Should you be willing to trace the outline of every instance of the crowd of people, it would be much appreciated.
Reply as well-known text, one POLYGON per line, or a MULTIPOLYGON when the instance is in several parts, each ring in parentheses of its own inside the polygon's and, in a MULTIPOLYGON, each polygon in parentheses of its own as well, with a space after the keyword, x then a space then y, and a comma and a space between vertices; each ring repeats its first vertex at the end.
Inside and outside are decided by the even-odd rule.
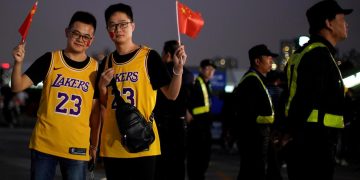
MULTIPOLYGON (((339 134, 345 126, 344 118, 346 110, 345 94, 347 90, 344 85, 340 71, 335 59, 336 45, 347 38, 348 25, 344 17, 354 10, 341 8, 336 1, 321 1, 308 9, 306 15, 309 25, 310 40, 303 46, 297 49, 288 61, 284 71, 285 77, 285 84, 282 89, 276 88, 277 81, 270 77, 270 84, 266 87, 266 75, 270 72, 272 59, 278 55, 273 53, 264 45, 259 45, 249 49, 250 69, 243 77, 233 93, 234 102, 233 109, 236 121, 233 126, 233 134, 237 139, 241 158, 238 179, 244 179, 250 176, 249 172, 255 172, 255 179, 282 179, 280 172, 280 166, 284 161, 287 166, 287 175, 290 180, 317 179, 332 180, 334 175, 336 151, 339 134), (281 158, 280 150, 284 151, 281 158)), ((346 143, 343 138, 342 143, 346 143)))
POLYGON ((25 125, 24 124, 24 119, 23 114, 26 113, 26 109, 27 101, 29 97, 28 93, 24 91, 17 93, 13 93, 11 90, 10 86, 6 84, 0 86, 0 109, 1 113, 0 116, 3 124, 2 125, 12 128, 25 125))
MULTIPOLYGON (((199 74, 196 78, 185 66, 187 59, 186 47, 175 40, 165 41, 161 55, 154 49, 134 42, 133 35, 136 28, 131 6, 120 2, 109 6, 105 11, 105 22, 108 35, 116 50, 105 54, 98 61, 87 54, 87 50, 94 42, 97 20, 91 13, 82 11, 75 12, 65 30, 66 45, 64 49, 47 52, 36 60, 26 71, 22 73, 26 48, 23 41, 13 49, 14 65, 11 78, 11 89, 2 87, 2 93, 22 92, 31 86, 43 82, 43 88, 35 126, 30 140, 31 160, 31 179, 54 179, 56 168, 59 164, 64 179, 85 179, 89 161, 93 163, 101 157, 107 180, 171 180, 175 179, 184 180, 186 173, 189 180, 204 180, 210 162, 212 141, 211 128, 214 117, 211 112, 213 94, 210 81, 213 77, 217 67, 212 59, 203 59, 199 65, 199 74), (130 152, 122 142, 116 118, 116 104, 111 84, 112 80, 126 103, 136 107, 146 120, 156 122, 151 124, 155 138, 148 149, 136 153, 130 152)), ((228 132, 238 146, 240 157, 240 163, 238 179, 281 180, 280 166, 286 162, 289 180, 306 179, 333 179, 337 142, 341 139, 342 147, 346 145, 346 131, 342 131, 342 138, 338 137, 339 131, 345 127, 344 118, 352 115, 346 111, 345 89, 339 69, 334 59, 336 43, 347 39, 347 23, 344 16, 351 13, 352 9, 343 9, 333 0, 323 0, 309 8, 306 13, 309 24, 310 41, 296 51, 289 61, 282 77, 271 73, 273 61, 278 55, 269 50, 265 44, 259 44, 251 47, 248 52, 250 66, 231 95, 230 104, 226 103, 225 117, 228 132)), ((340 162, 346 163, 346 147, 338 157, 340 162)), ((351 97, 351 91, 347 91, 347 97, 351 97)))

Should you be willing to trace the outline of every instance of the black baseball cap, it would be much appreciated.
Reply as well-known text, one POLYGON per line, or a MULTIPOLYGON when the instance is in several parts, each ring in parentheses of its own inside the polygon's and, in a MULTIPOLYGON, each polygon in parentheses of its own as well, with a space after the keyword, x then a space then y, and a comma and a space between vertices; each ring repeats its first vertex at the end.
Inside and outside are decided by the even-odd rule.
POLYGON ((201 61, 200 66, 202 68, 204 68, 208 66, 211 66, 216 69, 218 67, 216 66, 214 61, 210 59, 205 59, 201 61))
POLYGON ((334 0, 324 0, 317 3, 308 9, 306 13, 307 19, 311 28, 320 28, 319 25, 323 25, 324 24, 326 19, 334 18, 337 14, 342 14, 346 15, 350 14, 353 10, 354 9, 344 9, 340 7, 338 3, 334 0))
POLYGON ((250 61, 251 60, 253 60, 261 56, 269 56, 276 57, 279 55, 274 53, 273 53, 268 49, 266 45, 262 44, 258 45, 257 45, 253 47, 248 51, 250 61))

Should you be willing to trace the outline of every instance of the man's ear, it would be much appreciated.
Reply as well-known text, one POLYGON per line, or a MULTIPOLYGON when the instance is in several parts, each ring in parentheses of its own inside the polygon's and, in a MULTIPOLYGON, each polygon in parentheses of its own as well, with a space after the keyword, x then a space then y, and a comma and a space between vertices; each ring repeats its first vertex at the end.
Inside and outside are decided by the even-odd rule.
POLYGON ((330 20, 328 18, 327 20, 326 18, 325 23, 326 28, 332 31, 333 27, 332 29, 332 24, 330 20))
POLYGON ((162 58, 163 62, 167 63, 169 58, 170 57, 171 57, 170 53, 164 53, 163 51, 162 56, 162 58))
POLYGON ((68 37, 69 28, 65 28, 65 35, 67 39, 68 37))
POLYGON ((133 22, 131 23, 132 31, 133 33, 135 29, 135 23, 133 22))
POLYGON ((260 63, 260 58, 256 58, 254 62, 256 63, 254 64, 258 66, 260 63))
POLYGON ((169 59, 173 60, 175 56, 175 54, 172 55, 169 51, 167 54, 166 52, 166 54, 169 59))

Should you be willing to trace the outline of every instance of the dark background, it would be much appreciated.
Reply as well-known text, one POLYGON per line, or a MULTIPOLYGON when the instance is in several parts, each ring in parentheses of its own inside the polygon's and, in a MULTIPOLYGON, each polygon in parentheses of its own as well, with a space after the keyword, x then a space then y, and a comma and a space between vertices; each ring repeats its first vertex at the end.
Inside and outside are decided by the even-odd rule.
MULTIPOLYGON (((206 23, 196 40, 181 34, 181 41, 186 45, 189 58, 188 66, 198 66, 201 59, 219 56, 229 56, 238 60, 238 69, 246 69, 248 65, 247 50, 255 44, 266 43, 273 52, 280 52, 280 41, 295 38, 301 35, 307 35, 308 27, 304 11, 319 0, 214 0, 183 0, 181 1, 195 11, 201 12, 206 23)), ((160 52, 164 41, 171 39, 177 39, 177 33, 175 7, 175 0, 126 0, 122 1, 106 0, 39 0, 38 9, 34 17, 27 40, 25 69, 37 58, 46 52, 57 49, 65 48, 65 29, 73 13, 78 10, 90 11, 97 17, 98 27, 94 44, 90 49, 89 54, 94 55, 108 48, 113 51, 113 44, 109 39, 105 30, 104 11, 109 5, 120 2, 127 3, 133 7, 136 28, 134 34, 134 41, 139 44, 145 44, 160 52)), ((11 51, 21 40, 18 29, 36 0, 5 0, 0 2, 0 63, 7 62, 12 62, 11 51)), ((344 8, 352 8, 356 10, 347 17, 349 25, 349 38, 338 46, 341 54, 355 48, 358 52, 360 49, 360 27, 359 23, 360 15, 360 0, 338 0, 339 4, 344 8)))

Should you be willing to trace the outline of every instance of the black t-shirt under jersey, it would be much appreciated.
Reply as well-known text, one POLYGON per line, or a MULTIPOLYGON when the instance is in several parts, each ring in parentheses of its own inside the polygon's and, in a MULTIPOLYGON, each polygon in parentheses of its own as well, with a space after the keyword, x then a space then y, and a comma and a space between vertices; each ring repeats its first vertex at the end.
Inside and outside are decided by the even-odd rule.
MULTIPOLYGON (((148 55, 147 65, 147 70, 149 74, 151 84, 153 89, 156 90, 164 86, 169 84, 171 80, 171 77, 167 70, 165 65, 162 63, 160 55, 154 50, 150 50, 149 54, 148 55)), ((137 50, 132 52, 128 54, 122 55, 118 54, 117 51, 112 52, 113 56, 113 57, 117 63, 123 63, 132 59, 139 49, 137 50)), ((106 62, 106 56, 102 61, 99 67, 98 76, 96 77, 100 78, 101 74, 104 70, 106 62)))
MULTIPOLYGON (((48 71, 49 71, 50 66, 51 62, 52 54, 51 52, 47 52, 35 61, 25 72, 25 73, 32 81, 34 85, 36 85, 40 82, 44 81, 48 71)), ((84 61, 80 62, 79 62, 72 60, 65 55, 64 54, 64 50, 62 53, 65 61, 69 66, 77 69, 81 69, 83 68, 89 63, 90 59, 88 56, 84 61)))

